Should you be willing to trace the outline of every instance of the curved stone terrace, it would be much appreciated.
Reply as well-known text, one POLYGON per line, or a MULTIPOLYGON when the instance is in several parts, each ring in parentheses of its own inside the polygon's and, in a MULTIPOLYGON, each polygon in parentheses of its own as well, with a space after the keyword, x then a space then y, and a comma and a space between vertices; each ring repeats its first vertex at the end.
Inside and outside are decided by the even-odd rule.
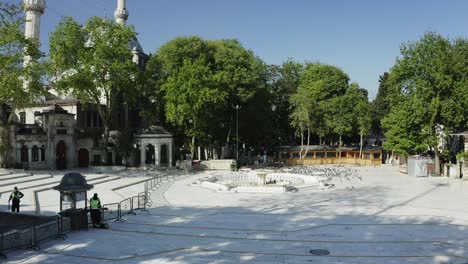
POLYGON ((355 167, 356 174, 332 177, 328 182, 334 188, 298 188, 297 192, 279 193, 233 193, 208 189, 192 184, 196 177, 208 176, 214 172, 200 172, 182 176, 175 180, 164 183, 151 194, 152 207, 147 211, 127 216, 123 223, 110 223, 110 230, 95 229, 70 233, 67 239, 50 241, 35 250, 22 250, 11 252, 5 263, 108 263, 116 261, 122 263, 279 263, 468 263, 468 182, 457 179, 437 177, 412 177, 399 173, 397 167, 383 166, 379 167, 355 167))

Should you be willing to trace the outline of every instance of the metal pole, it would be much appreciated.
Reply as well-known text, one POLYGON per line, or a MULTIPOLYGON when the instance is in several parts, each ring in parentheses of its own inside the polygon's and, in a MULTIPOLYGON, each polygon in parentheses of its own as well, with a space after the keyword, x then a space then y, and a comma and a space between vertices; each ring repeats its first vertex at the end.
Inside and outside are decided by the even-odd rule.
POLYGON ((236 160, 238 160, 238 146, 239 142, 238 125, 238 115, 239 105, 236 105, 236 160))

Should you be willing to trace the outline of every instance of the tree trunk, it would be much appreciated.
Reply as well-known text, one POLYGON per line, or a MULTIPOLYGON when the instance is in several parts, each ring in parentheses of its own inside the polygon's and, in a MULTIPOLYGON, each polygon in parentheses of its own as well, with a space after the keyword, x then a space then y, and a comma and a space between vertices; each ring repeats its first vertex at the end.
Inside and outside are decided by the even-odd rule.
POLYGON ((229 143, 230 142, 231 132, 232 131, 231 128, 233 126, 231 126, 233 118, 232 113, 230 117, 229 127, 228 134, 226 139, 226 143, 229 143))
POLYGON ((303 155, 302 159, 303 161, 306 156, 308 152, 310 143, 310 128, 308 128, 307 131, 307 143, 304 155, 303 155))
POLYGON ((434 147, 435 161, 435 172, 436 176, 440 176, 441 175, 440 164, 440 154, 438 148, 438 146, 436 146, 434 147))
POLYGON ((110 162, 108 159, 108 151, 109 144, 110 130, 108 125, 106 121, 104 125, 103 143, 103 147, 102 145, 103 151, 103 155, 102 160, 105 166, 110 164, 110 162))
POLYGON ((299 157, 302 161, 302 155, 304 144, 304 138, 303 131, 301 131, 301 147, 299 155, 299 157))
POLYGON ((342 137, 340 133, 339 138, 339 163, 341 166, 341 153, 342 141, 342 137))
POLYGON ((193 161, 194 160, 195 148, 195 136, 192 136, 191 144, 189 144, 190 149, 191 153, 191 157, 193 161))
POLYGON ((8 167, 10 160, 11 151, 13 150, 10 134, 10 126, 6 124, 1 124, 0 127, 0 159, 1 167, 4 168, 8 167))
POLYGON ((360 136, 360 146, 359 159, 362 159, 362 155, 363 143, 363 133, 361 133, 360 136))

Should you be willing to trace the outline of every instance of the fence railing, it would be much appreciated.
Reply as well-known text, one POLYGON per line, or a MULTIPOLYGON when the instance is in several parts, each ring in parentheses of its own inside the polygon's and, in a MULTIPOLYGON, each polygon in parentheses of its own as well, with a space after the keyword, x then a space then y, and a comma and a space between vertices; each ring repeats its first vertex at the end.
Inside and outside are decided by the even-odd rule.
MULTIPOLYGON (((20 226, 15 226, 12 230, 0 233, 0 258, 6 259, 5 252, 15 249, 24 248, 38 248, 39 243, 48 240, 55 238, 65 238, 67 233, 71 231, 71 219, 68 217, 63 217, 58 214, 56 216, 52 216, 49 221, 44 222, 40 224, 20 226)), ((111 203, 102 205, 108 210, 103 210, 103 220, 124 221, 123 215, 134 214, 136 210, 146 210, 146 207, 151 204, 148 193, 159 186, 163 179, 167 180, 176 177, 162 174, 152 178, 144 182, 145 191, 140 193, 136 196, 125 199, 118 203, 111 203)))
POLYGON ((144 192, 140 192, 138 195, 127 198, 118 203, 104 204, 103 207, 108 209, 103 212, 103 220, 113 220, 117 222, 124 222, 123 215, 134 214, 136 210, 141 210, 146 211, 146 207, 153 205, 149 197, 148 193, 158 187, 163 180, 169 180, 171 176, 173 180, 176 177, 173 175, 163 174, 151 178, 143 182, 145 187, 144 192))
POLYGON ((69 218, 64 218, 59 215, 50 217, 49 221, 43 223, 26 226, 15 226, 14 229, 0 233, 0 258, 6 259, 6 252, 14 249, 25 248, 38 248, 39 243, 48 240, 56 238, 65 238, 67 233, 71 230, 71 223, 69 218))

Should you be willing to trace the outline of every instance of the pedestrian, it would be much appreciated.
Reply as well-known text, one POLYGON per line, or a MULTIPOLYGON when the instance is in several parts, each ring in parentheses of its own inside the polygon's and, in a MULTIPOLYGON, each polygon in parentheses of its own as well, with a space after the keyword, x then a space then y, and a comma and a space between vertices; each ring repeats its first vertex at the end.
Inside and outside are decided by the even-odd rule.
POLYGON ((95 193, 93 197, 90 200, 90 206, 91 218, 93 226, 94 227, 101 227, 101 211, 100 213, 101 207, 101 203, 97 193, 95 193))
POLYGON ((11 207, 12 212, 15 212, 15 209, 18 214, 20 210, 20 199, 24 197, 24 194, 18 190, 18 189, 15 185, 14 190, 11 194, 9 198, 9 202, 12 201, 12 209, 11 207))

